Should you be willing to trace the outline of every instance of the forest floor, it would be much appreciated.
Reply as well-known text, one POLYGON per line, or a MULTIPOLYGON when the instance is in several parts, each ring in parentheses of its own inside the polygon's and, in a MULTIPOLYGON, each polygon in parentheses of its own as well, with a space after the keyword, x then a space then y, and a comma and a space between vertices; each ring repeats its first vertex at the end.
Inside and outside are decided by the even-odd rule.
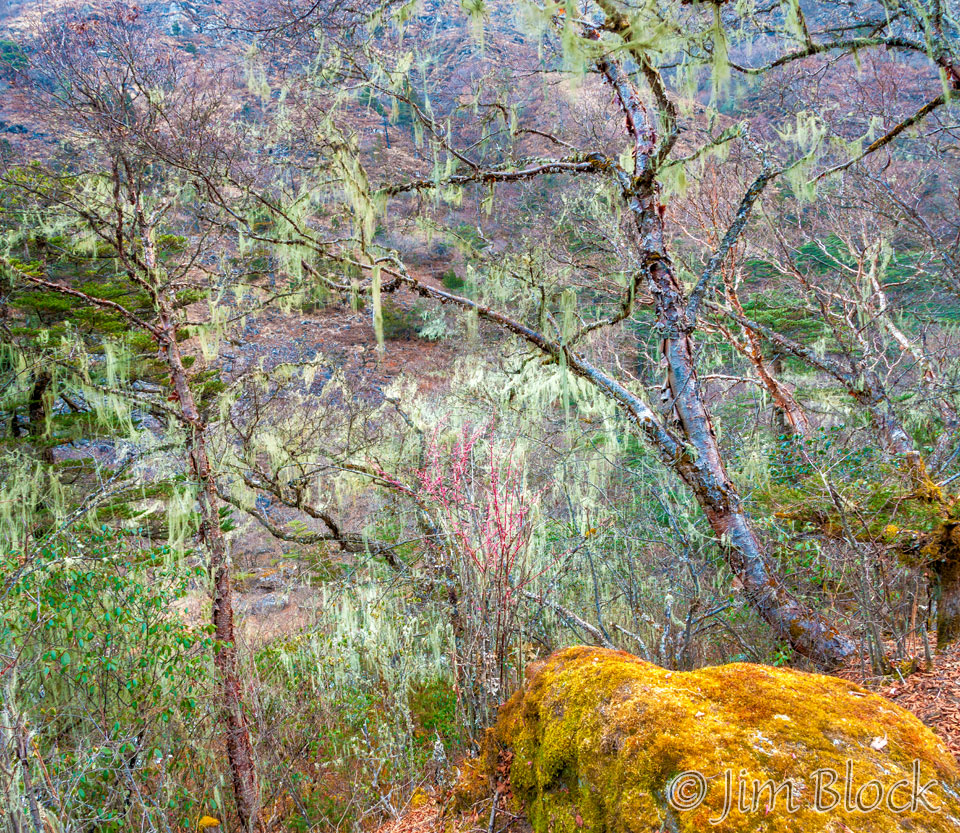
POLYGON ((933 669, 921 670, 907 676, 893 684, 888 683, 878 688, 879 693, 913 713, 941 737, 955 757, 960 761, 960 643, 956 643, 948 649, 936 655, 933 669))
POLYGON ((489 802, 485 802, 481 810, 456 814, 444 814, 444 806, 433 793, 424 796, 418 803, 400 816, 377 829, 375 833, 466 833, 531 833, 532 828, 525 817, 510 812, 506 807, 509 785, 498 777, 497 805, 495 814, 491 815, 489 802))
MULTIPOLYGON (((911 639, 906 652, 916 670, 906 674, 898 673, 882 677, 871 675, 868 664, 858 658, 839 671, 836 675, 878 693, 915 715, 941 738, 955 758, 960 762, 960 642, 934 654, 932 669, 927 669, 922 644, 918 636, 911 639)), ((936 645, 936 631, 928 633, 928 645, 936 645)), ((886 647, 888 656, 895 656, 894 646, 890 643, 886 647)))

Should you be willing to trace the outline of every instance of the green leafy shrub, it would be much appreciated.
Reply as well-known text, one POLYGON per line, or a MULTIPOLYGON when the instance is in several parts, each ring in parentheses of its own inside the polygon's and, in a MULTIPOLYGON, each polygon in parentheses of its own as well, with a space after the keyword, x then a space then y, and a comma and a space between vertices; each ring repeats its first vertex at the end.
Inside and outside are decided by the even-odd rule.
POLYGON ((26 54, 20 45, 13 41, 8 39, 0 39, 0 73, 4 70, 18 72, 26 68, 28 61, 26 54))
POLYGON ((416 338, 422 325, 422 317, 418 308, 406 309, 390 298, 384 298, 382 302, 383 335, 386 340, 404 340, 416 338))
POLYGON ((0 645, 5 656, 16 657, 14 670, 5 681, 5 704, 34 737, 36 770, 34 776, 45 806, 57 808, 62 821, 76 828, 101 830, 156 829, 191 818, 203 796, 193 790, 209 767, 209 740, 202 728, 210 720, 207 684, 213 640, 206 628, 192 628, 170 612, 200 571, 175 565, 164 549, 137 551, 115 533, 87 531, 75 536, 73 543, 45 548, 25 566, 14 554, 7 554, 0 565, 0 583, 9 593, 0 613, 0 645))
POLYGON ((417 682, 411 686, 408 696, 409 710, 417 732, 422 736, 428 738, 439 737, 448 748, 455 746, 460 733, 457 718, 457 704, 456 693, 450 680, 444 676, 417 682))
POLYGON ((465 280, 461 277, 457 275, 453 269, 449 269, 442 274, 441 280, 445 288, 452 291, 462 290, 466 284, 465 280))

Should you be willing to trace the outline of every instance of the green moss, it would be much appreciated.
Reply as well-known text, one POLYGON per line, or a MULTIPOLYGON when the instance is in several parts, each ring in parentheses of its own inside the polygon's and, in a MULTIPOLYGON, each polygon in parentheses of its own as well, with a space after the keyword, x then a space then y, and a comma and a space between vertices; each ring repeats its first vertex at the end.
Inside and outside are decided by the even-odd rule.
POLYGON ((212 379, 203 383, 199 390, 199 397, 200 402, 206 404, 212 401, 221 393, 226 389, 226 384, 219 379, 212 379))
MULTIPOLYGON (((554 655, 504 707, 490 738, 491 749, 484 760, 468 770, 472 787, 477 788, 479 765, 490 777, 498 761, 508 760, 513 797, 538 833, 576 833, 583 830, 652 833, 656 831, 769 831, 800 833, 854 830, 858 833, 889 833, 896 830, 955 831, 960 821, 960 770, 941 742, 913 716, 881 697, 836 678, 747 664, 735 664, 685 673, 669 672, 625 653, 589 648, 571 648, 554 655), (914 761, 920 761, 922 783, 936 778, 941 785, 926 794, 942 809, 935 814, 922 807, 897 814, 883 805, 869 813, 849 812, 842 806, 823 813, 814 804, 815 772, 824 769, 836 770, 844 780, 847 760, 853 762, 855 787, 876 778, 887 790, 903 778, 912 782, 914 761), (668 792, 677 774, 698 771, 708 779, 705 801, 695 808, 680 812, 668 802, 668 792), (754 796, 753 780, 793 783, 795 812, 787 812, 785 789, 772 808, 766 808, 769 792, 761 792, 758 810, 738 811, 736 785, 746 783, 748 803, 754 796), (723 816, 724 774, 730 771, 734 786, 734 808, 719 824, 710 824, 723 816)), ((895 794, 897 803, 907 798, 907 790, 895 794)))

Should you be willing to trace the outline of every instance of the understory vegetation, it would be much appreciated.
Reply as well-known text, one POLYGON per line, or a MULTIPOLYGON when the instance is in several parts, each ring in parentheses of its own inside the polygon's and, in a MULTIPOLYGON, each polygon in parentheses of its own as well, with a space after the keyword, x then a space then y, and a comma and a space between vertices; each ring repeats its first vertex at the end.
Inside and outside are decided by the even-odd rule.
POLYGON ((624 650, 664 670, 631 673, 720 680, 725 663, 768 664, 784 671, 740 670, 772 686, 811 669, 875 684, 931 668, 960 638, 960 128, 960 11, 955 0, 866 0, 862 3, 638 2, 218 2, 139 7, 110 3, 0 12, 0 817, 12 833, 205 830, 371 831, 430 800, 446 801, 508 701, 552 653, 575 644, 624 650))

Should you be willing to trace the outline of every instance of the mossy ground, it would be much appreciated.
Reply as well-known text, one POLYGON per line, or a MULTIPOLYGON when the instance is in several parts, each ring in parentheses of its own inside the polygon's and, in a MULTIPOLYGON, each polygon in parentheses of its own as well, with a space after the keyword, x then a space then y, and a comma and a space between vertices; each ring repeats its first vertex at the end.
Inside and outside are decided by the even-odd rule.
MULTIPOLYGON (((692 831, 804 833, 919 831, 934 833, 960 830, 960 770, 940 740, 912 715, 881 697, 837 678, 747 664, 734 664, 684 673, 667 671, 622 652, 580 647, 556 653, 503 708, 491 740, 484 767, 491 776, 498 761, 509 760, 509 790, 538 833, 692 831), (921 783, 939 782, 924 794, 940 812, 929 811, 923 804, 900 811, 882 804, 869 812, 845 809, 843 797, 848 761, 853 766, 853 799, 861 786, 875 779, 887 795, 898 781, 907 781, 891 797, 895 808, 909 803, 915 760, 920 763, 921 783), (696 770, 706 777, 706 800, 694 809, 678 810, 667 798, 677 774, 696 770), (839 805, 823 812, 816 806, 815 773, 826 768, 838 772, 839 805), (792 783, 793 807, 788 809, 785 788, 771 806, 769 789, 760 793, 754 810, 754 782, 792 783), (734 804, 724 819, 725 773, 731 772, 734 804), (739 783, 746 785, 747 812, 737 809, 739 783)), ((464 792, 478 792, 476 767, 463 785, 464 792)), ((866 788, 861 798, 869 807, 877 788, 866 788)), ((831 796, 823 791, 820 806, 830 805, 831 796)))

